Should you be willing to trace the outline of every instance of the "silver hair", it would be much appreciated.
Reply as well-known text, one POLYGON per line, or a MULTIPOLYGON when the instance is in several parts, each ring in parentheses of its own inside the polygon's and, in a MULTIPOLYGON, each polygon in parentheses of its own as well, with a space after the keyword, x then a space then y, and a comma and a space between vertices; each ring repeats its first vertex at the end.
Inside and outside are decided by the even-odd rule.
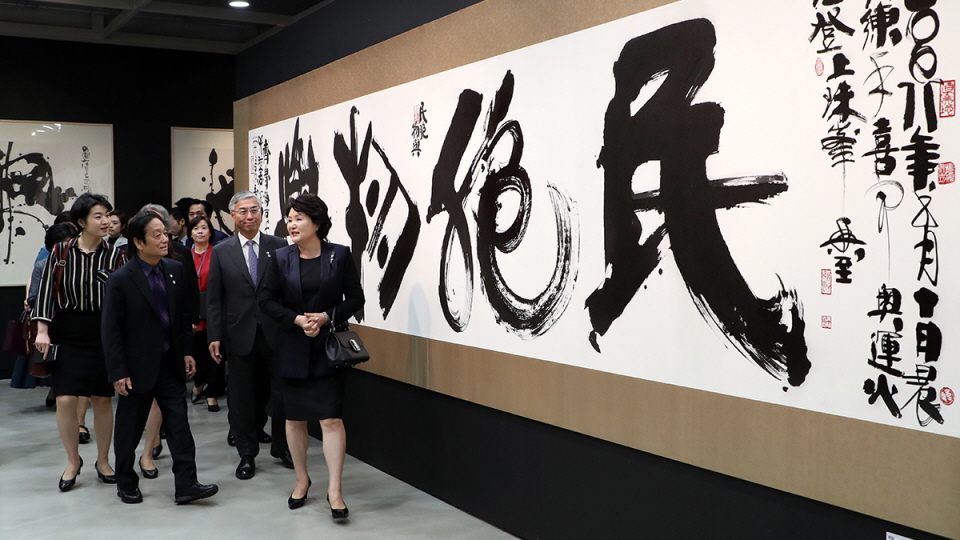
POLYGON ((168 229, 172 227, 172 220, 166 208, 161 205, 151 203, 143 206, 140 210, 137 215, 140 215, 146 212, 153 212, 159 214, 164 222, 165 225, 168 229))
POLYGON ((256 199, 258 206, 262 207, 263 205, 257 194, 249 190, 245 190, 235 193, 231 199, 230 198, 228 209, 232 212, 240 201, 250 198, 256 199))

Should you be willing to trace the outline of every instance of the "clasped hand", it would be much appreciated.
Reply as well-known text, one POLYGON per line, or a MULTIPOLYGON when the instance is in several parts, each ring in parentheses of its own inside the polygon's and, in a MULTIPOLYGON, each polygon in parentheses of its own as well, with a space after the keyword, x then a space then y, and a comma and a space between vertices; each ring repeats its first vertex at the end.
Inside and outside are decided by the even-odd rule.
POLYGON ((321 312, 319 313, 307 313, 297 316, 294 323, 301 327, 306 335, 309 337, 315 337, 320 333, 320 328, 329 322, 329 318, 326 313, 321 312))

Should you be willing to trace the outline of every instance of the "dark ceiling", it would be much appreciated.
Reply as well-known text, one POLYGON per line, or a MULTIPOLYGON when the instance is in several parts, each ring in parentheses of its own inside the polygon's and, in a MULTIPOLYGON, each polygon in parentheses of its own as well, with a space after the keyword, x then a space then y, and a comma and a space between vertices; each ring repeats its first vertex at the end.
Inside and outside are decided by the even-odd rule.
POLYGON ((225 0, 0 0, 0 35, 196 51, 235 54, 271 35, 288 25, 334 1, 332 0, 250 0, 247 8, 231 8, 225 0))

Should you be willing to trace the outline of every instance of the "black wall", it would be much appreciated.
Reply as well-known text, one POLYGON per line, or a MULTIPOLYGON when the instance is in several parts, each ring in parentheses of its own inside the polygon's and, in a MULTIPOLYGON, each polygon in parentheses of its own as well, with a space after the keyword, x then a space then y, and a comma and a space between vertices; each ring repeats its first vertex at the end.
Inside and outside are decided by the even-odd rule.
POLYGON ((253 94, 444 16, 479 2, 480 0, 336 0, 268 39, 240 53, 237 58, 237 100, 253 94))
MULTIPOLYGON (((234 80, 234 56, 5 37, 0 37, 0 51, 4 60, 3 74, 0 78, 0 119, 113 124, 115 192, 114 206, 129 212, 149 202, 171 205, 171 162, 170 127, 231 128, 234 80)), ((0 287, 0 322, 17 316, 22 308, 24 287, 0 287)), ((8 377, 13 358, 4 354, 0 359, 0 378, 8 377)))

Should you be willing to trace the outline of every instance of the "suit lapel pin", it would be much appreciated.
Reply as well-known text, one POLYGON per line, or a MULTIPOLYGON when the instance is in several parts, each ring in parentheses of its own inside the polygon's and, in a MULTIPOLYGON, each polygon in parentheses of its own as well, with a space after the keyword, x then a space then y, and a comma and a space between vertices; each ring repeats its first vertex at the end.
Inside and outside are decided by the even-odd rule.
POLYGON ((173 284, 176 284, 176 282, 172 274, 169 275, 169 276, 173 284))

